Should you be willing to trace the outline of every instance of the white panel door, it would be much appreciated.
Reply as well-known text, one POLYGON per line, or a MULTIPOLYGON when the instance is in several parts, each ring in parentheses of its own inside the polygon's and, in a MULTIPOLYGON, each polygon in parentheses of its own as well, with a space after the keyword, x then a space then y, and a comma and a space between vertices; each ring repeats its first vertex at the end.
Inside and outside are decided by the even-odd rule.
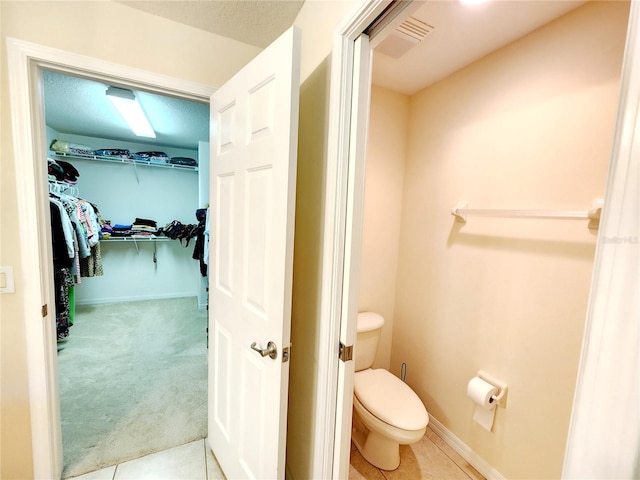
POLYGON ((290 333, 299 85, 300 34, 292 27, 247 65, 211 97, 211 118, 217 127, 212 129, 211 162, 210 302, 209 331, 209 394, 208 427, 209 443, 227 478, 284 479, 289 364, 288 355, 290 333), (275 355, 266 354, 271 341, 275 347, 275 355))

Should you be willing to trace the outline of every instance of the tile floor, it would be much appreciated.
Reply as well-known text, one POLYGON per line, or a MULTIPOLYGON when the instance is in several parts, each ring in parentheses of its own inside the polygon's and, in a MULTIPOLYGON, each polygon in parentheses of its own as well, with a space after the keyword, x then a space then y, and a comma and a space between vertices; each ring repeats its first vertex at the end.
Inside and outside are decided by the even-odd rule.
MULTIPOLYGON (((414 445, 400 447, 401 461, 400 467, 393 471, 382 471, 369 464, 353 446, 351 454, 349 480, 401 480, 434 479, 486 480, 481 475, 429 428, 421 440, 414 445)), ((196 480, 224 480, 225 476, 203 439, 187 444, 73 478, 73 480, 196 480)))
POLYGON ((428 427, 425 436, 418 442, 412 445, 400 447, 401 462, 399 468, 393 471, 380 470, 367 462, 352 444, 349 480, 399 480, 436 479, 485 480, 482 476, 432 430, 428 427))
POLYGON ((190 443, 119 464, 72 478, 76 480, 200 480, 226 480, 215 458, 203 440, 199 440, 190 443))

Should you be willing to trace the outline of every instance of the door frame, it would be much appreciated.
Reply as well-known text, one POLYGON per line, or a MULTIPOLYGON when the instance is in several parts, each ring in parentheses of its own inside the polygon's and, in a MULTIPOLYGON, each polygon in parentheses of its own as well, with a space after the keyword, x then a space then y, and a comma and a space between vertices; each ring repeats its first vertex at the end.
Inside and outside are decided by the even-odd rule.
POLYGON ((603 214, 600 224, 583 342, 563 467, 562 478, 583 478, 587 477, 630 478, 637 476, 640 463, 640 433, 638 403, 640 396, 638 377, 640 370, 637 360, 639 353, 640 327, 638 320, 640 313, 640 205, 640 2, 631 1, 623 64, 616 125, 605 193, 603 214), (617 438, 615 446, 609 443, 610 438, 617 438))
MULTIPOLYGON (((352 346, 355 340, 362 228, 364 167, 366 151, 366 131, 361 124, 369 120, 361 115, 369 110, 369 90, 361 87, 362 80, 371 76, 370 63, 356 61, 356 39, 369 33, 371 49, 420 5, 419 1, 366 0, 336 28, 332 53, 326 201, 322 303, 323 318, 320 351, 329 353, 326 363, 320 365, 318 388, 326 400, 325 410, 320 409, 320 436, 326 441, 315 452, 314 464, 320 478, 347 478, 349 465, 349 445, 353 388, 353 366, 345 366, 338 361, 339 342, 352 346), (378 24, 372 24, 377 14, 388 8, 386 17, 378 24)), ((611 439, 610 422, 592 422, 591 411, 607 412, 607 419, 623 426, 629 423, 625 419, 638 418, 631 401, 618 409, 607 408, 623 394, 638 398, 637 370, 630 366, 624 370, 626 385, 618 383, 620 389, 613 392, 602 388, 596 378, 615 377, 621 358, 618 347, 625 344, 627 353, 638 354, 637 339, 625 333, 636 319, 624 313, 638 311, 630 292, 638 292, 638 225, 636 200, 640 195, 640 186, 637 181, 640 145, 640 135, 632 135, 640 121, 640 62, 634 59, 640 55, 640 4, 631 2, 614 144, 610 159, 607 186, 599 232, 579 371, 565 458, 565 473, 570 473, 586 454, 595 458, 608 452, 595 443, 589 443, 588 438, 611 439), (609 343, 601 343, 600 338, 608 320, 615 319, 619 325, 609 329, 609 343), (613 275, 620 272, 627 275, 628 282, 611 283, 613 275), (606 239, 627 239, 631 237, 636 242, 618 242, 606 239)), ((640 431, 635 423, 623 454, 638 461, 640 431)), ((634 472, 621 470, 618 476, 628 476, 634 472)))
POLYGON ((26 344, 34 478, 39 479, 60 478, 63 467, 56 339, 52 268, 50 218, 47 194, 47 176, 41 160, 47 157, 42 71, 49 70, 113 84, 208 103, 210 95, 215 91, 213 87, 86 56, 36 44, 13 38, 7 38, 7 52, 13 148, 17 190, 16 195, 20 218, 18 235, 21 247, 20 265, 23 278, 23 304, 26 344), (43 311, 45 305, 49 305, 48 312, 43 311))
POLYGON ((333 35, 329 103, 328 137, 323 248, 322 283, 320 305, 321 315, 319 352, 324 352, 324 357, 318 362, 317 387, 319 402, 315 419, 317 443, 313 451, 313 478, 348 478, 353 386, 353 362, 339 362, 339 344, 354 345, 355 337, 362 227, 364 171, 371 77, 370 51, 390 32, 421 5, 419 1, 364 0, 336 28, 333 35))

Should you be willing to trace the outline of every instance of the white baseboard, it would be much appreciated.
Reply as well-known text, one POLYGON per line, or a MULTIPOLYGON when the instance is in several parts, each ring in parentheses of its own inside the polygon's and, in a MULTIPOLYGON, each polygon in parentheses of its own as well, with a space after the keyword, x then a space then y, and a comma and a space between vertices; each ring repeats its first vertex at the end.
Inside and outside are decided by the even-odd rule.
POLYGON ((126 297, 117 297, 94 299, 84 299, 80 300, 76 298, 75 305, 95 305, 130 302, 149 300, 169 299, 176 298, 189 298, 193 297, 197 303, 197 294, 190 292, 185 292, 183 293, 156 295, 142 295, 126 297))
POLYGON ((442 440, 454 450, 466 461, 488 480, 505 480, 507 479, 488 463, 431 415, 429 417, 429 426, 442 440))

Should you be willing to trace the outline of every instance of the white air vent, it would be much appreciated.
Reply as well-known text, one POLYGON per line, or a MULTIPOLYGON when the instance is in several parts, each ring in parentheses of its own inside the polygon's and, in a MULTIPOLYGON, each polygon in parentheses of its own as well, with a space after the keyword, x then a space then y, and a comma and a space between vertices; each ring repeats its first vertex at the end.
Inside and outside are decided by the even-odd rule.
POLYGON ((394 58, 398 58, 405 54, 410 49, 418 44, 430 33, 434 30, 434 27, 414 17, 409 17, 380 43, 376 49, 376 51, 394 58))

